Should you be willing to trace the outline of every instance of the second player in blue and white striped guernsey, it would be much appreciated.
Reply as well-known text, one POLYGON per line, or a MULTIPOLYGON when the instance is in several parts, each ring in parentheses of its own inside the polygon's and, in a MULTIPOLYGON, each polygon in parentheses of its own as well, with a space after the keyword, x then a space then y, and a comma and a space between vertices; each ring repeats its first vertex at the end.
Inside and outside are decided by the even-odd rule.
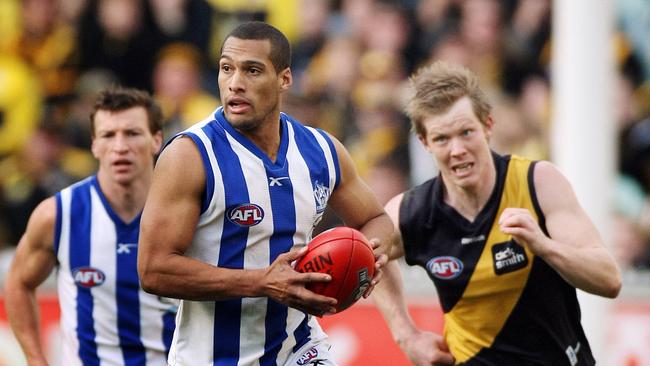
POLYGON ((177 301, 166 299, 146 293, 140 288, 136 267, 137 259, 137 247, 140 219, 139 215, 131 222, 125 222, 115 213, 101 189, 96 176, 92 176, 56 194, 57 217, 55 229, 54 248, 58 260, 57 282, 61 312, 62 356, 65 365, 159 365, 164 362, 170 346, 177 306, 177 301))
POLYGON ((69 366, 159 366, 165 364, 173 333, 177 301, 145 293, 140 287, 137 271, 137 247, 141 214, 153 174, 154 161, 162 142, 162 112, 148 93, 134 89, 112 88, 100 93, 90 118, 92 135, 92 151, 99 163, 97 174, 72 185, 40 203, 31 215, 28 226, 20 241, 5 284, 6 304, 12 328, 25 354, 28 365, 47 365, 49 360, 40 343, 37 312, 34 306, 36 289, 56 267, 57 272, 58 296, 61 313, 60 325, 62 333, 59 365, 69 366))
MULTIPOLYGON (((225 39, 219 64, 219 87, 223 105, 212 116, 183 132, 166 146, 158 162, 142 219, 138 264, 144 289, 160 295, 182 298, 168 363, 173 366, 335 365, 326 337, 314 316, 334 311, 335 299, 319 295, 306 289, 305 284, 330 280, 330 275, 319 273, 297 273, 291 263, 301 256, 326 208, 332 208, 348 226, 358 228, 369 238, 385 239, 393 232, 390 220, 372 193, 358 175, 349 155, 341 143, 323 131, 305 126, 279 110, 280 95, 291 86, 289 41, 276 29, 262 22, 248 22, 239 26, 225 39)), ((378 274, 387 259, 378 244, 378 274)))

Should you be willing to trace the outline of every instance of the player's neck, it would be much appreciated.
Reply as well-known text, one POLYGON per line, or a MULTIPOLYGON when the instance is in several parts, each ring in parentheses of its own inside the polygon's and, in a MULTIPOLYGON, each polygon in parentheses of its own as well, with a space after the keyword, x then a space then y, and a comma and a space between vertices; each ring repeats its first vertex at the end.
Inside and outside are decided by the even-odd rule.
POLYGON ((246 137, 262 151, 268 156, 271 161, 276 162, 278 151, 280 147, 282 128, 278 114, 274 116, 267 122, 262 123, 257 128, 249 130, 239 130, 240 133, 246 137))
POLYGON ((490 198, 496 184, 496 170, 494 168, 486 170, 483 178, 475 185, 465 187, 461 187, 453 185, 445 185, 444 199, 447 204, 455 209, 460 214, 468 220, 473 222, 490 198))
POLYGON ((127 184, 118 182, 112 179, 100 171, 97 175, 99 184, 102 192, 113 210, 125 223, 129 223, 139 215, 143 208, 151 181, 151 175, 135 179, 127 184))

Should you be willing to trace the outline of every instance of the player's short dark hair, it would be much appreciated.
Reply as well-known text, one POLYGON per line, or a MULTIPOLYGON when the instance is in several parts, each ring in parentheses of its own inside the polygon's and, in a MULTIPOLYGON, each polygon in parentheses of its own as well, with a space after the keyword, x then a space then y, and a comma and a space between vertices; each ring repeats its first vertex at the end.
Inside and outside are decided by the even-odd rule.
MULTIPOLYGON (((291 48, 288 40, 284 34, 276 28, 266 23, 259 21, 250 21, 242 23, 238 26, 225 37, 224 42, 231 37, 246 40, 269 40, 271 47, 269 58, 274 66, 276 73, 290 67, 291 55, 291 48)), ((223 52, 223 43, 221 49, 223 52)))
POLYGON ((136 107, 143 107, 146 111, 148 118, 148 123, 149 129, 152 134, 162 131, 163 121, 163 114, 160 106, 147 91, 131 88, 112 86, 100 92, 96 100, 92 111, 90 115, 91 131, 92 138, 95 136, 95 116, 98 110, 113 111, 121 111, 136 107))

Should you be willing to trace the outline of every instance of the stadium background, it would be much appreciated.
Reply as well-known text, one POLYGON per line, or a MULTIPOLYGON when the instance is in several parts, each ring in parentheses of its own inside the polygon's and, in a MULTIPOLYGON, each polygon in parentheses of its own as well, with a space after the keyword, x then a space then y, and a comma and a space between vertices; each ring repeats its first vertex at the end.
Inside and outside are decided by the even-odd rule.
MULTIPOLYGON (((35 204, 68 184, 93 172, 96 167, 89 152, 88 111, 94 92, 114 82, 150 90, 163 105, 166 117, 165 132, 166 137, 209 114, 218 103, 215 62, 223 36, 239 21, 249 19, 265 20, 281 29, 292 41, 294 85, 284 101, 285 111, 336 136, 349 148, 361 174, 382 201, 434 175, 435 168, 409 132, 408 121, 401 112, 406 93, 407 76, 419 66, 436 59, 463 64, 477 73, 493 101, 497 131, 492 142, 494 150, 537 158, 552 158, 553 94, 551 66, 554 55, 553 1, 549 0, 37 0, 0 0, 0 250, 0 278, 5 273, 17 241, 35 204)), ((615 71, 611 104, 616 146, 616 174, 609 216, 612 224, 610 246, 625 271, 623 292, 601 321, 607 344, 599 352, 602 364, 614 366, 650 365, 650 215, 648 195, 650 188, 650 3, 646 0, 596 0, 610 4, 615 19, 609 39, 615 71)), ((406 364, 371 301, 365 301, 341 314, 323 319, 341 365, 406 364)), ((421 270, 405 267, 405 283, 414 320, 428 329, 439 330, 443 325, 432 285, 421 270)), ((45 343, 53 358, 56 354, 58 310, 53 282, 50 278, 39 294, 45 343)), ((23 365, 22 356, 12 336, 0 300, 0 365, 23 365)), ((338 224, 335 217, 328 216, 322 227, 338 224)), ((591 10, 587 6, 581 15, 588 17, 591 10)))

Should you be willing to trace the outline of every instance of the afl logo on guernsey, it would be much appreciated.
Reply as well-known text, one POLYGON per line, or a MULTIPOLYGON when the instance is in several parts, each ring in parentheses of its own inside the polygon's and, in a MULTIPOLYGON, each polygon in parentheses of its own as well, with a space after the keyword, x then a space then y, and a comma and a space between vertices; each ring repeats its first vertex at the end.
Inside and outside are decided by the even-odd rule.
POLYGON ((461 273, 463 269, 463 263, 457 258, 450 256, 440 256, 430 259, 427 263, 427 268, 430 273, 437 278, 444 280, 452 279, 458 277, 461 273))
POLYGON ((95 287, 103 284, 105 280, 105 274, 101 270, 91 267, 81 267, 73 270, 72 274, 74 281, 77 285, 82 287, 89 288, 95 287))
POLYGON ((318 354, 318 350, 314 347, 313 347, 308 350, 297 360, 296 364, 299 365, 306 365, 309 363, 314 363, 313 360, 317 358, 319 353, 318 354))
POLYGON ((240 226, 248 227, 257 225, 263 220, 264 216, 264 212, 261 207, 255 204, 250 203, 246 203, 235 207, 229 210, 227 215, 229 220, 234 223, 240 226))

